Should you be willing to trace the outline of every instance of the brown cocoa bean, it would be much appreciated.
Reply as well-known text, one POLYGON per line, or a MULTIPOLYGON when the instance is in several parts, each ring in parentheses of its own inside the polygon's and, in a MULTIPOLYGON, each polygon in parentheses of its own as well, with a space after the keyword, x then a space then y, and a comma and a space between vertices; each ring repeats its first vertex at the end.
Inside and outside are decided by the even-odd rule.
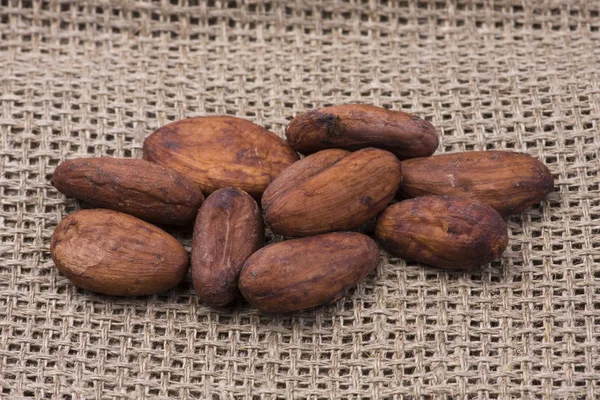
POLYGON ((135 217, 115 211, 103 209, 80 210, 64 218, 57 226, 51 238, 50 251, 53 260, 59 270, 77 286, 96 292, 120 296, 136 296, 153 294, 167 290, 175 286, 185 277, 189 263, 187 254, 183 247, 176 239, 157 227, 135 217))
POLYGON ((298 160, 298 155, 286 142, 273 133, 244 119, 228 116, 207 116, 186 119, 168 124, 157 130, 145 139, 143 147, 144 159, 172 168, 187 176, 199 185, 205 195, 225 187, 238 187, 258 199, 273 179, 287 167, 298 160))
POLYGON ((500 257, 508 243, 507 227, 501 215, 492 208, 478 201, 466 198, 446 196, 425 196, 398 202, 387 209, 378 217, 375 235, 384 248, 391 253, 404 258, 437 267, 454 269, 475 267, 492 261, 500 257))
POLYGON ((260 211, 254 199, 242 190, 235 188, 223 188, 214 192, 206 199, 198 213, 195 223, 191 254, 191 264, 194 287, 198 296, 203 303, 211 307, 219 307, 228 304, 239 295, 238 280, 240 271, 245 261, 262 246, 264 238, 264 228, 260 211))
POLYGON ((274 181, 266 191, 262 201, 266 224, 275 232, 287 236, 305 236, 340 230, 347 230, 355 228, 366 222, 384 209, 392 198, 401 180, 400 161, 392 154, 383 150, 368 148, 350 154, 336 149, 325 150, 309 156, 294 164, 274 181))
POLYGON ((111 209, 132 215, 154 223, 173 225, 185 225, 193 220, 204 198, 199 188, 195 183, 176 171, 169 168, 139 159, 120 159, 107 157, 83 158, 64 161, 55 170, 51 183, 57 190, 70 197, 74 197, 96 207, 111 209))
POLYGON ((352 151, 369 147, 380 148, 391 152, 401 159, 429 156, 434 153, 438 146, 438 136, 432 124, 416 116, 400 111, 395 111, 369 105, 352 104, 327 107, 318 109, 301 114, 292 120, 286 130, 286 137, 293 148, 303 154, 309 154, 329 148, 338 148, 352 151))
POLYGON ((364 234, 349 232, 336 232, 277 243, 260 249, 247 260, 240 275, 239 287, 245 299, 252 305, 260 310, 270 312, 288 312, 333 303, 343 297, 347 291, 361 281, 379 264, 379 251, 374 241, 364 234))
POLYGON ((399 197, 409 198, 430 195, 444 195, 465 197, 480 201, 492 207, 505 217, 519 213, 542 200, 553 188, 553 178, 551 173, 543 163, 533 157, 523 153, 499 151, 475 151, 469 152, 445 154, 402 161, 403 179, 399 191, 399 197))

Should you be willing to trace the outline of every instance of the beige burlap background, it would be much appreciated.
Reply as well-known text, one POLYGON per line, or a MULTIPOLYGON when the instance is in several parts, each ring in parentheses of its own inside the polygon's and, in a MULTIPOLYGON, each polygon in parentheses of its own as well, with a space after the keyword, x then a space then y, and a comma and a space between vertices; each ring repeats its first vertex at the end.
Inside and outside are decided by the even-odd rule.
MULTIPOLYGON (((457 0, 397 1, 356 0, 267 2, 217 1, 48 1, 0 0, 0 397, 8 399, 285 398, 335 399, 490 398, 598 398, 600 394, 600 127, 600 1, 457 0), (486 149, 522 150, 544 161, 556 176, 556 188, 543 203, 509 220, 510 246, 501 260, 469 272, 449 272, 428 268, 384 254, 376 272, 337 305, 285 315, 263 315, 243 304, 231 309, 212 312, 197 302, 189 281, 170 292, 147 298, 110 298, 77 289, 55 270, 49 255, 49 239, 57 222, 80 205, 56 192, 48 181, 57 163, 69 157, 96 156, 140 157, 142 141, 151 131, 169 121, 195 115, 230 114, 245 117, 282 135, 287 122, 295 115, 313 107, 359 101, 414 113, 431 120, 440 131, 440 152, 486 149)), ((189 247, 189 233, 180 236, 189 247)))

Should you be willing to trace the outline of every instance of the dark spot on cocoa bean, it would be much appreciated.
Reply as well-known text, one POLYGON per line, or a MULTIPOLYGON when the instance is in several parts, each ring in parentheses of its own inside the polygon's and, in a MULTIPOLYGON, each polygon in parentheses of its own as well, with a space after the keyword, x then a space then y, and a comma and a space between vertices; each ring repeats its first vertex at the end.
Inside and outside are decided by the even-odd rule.
POLYGON ((237 143, 236 132, 233 130, 222 129, 224 130, 221 130, 221 134, 215 138, 215 142, 225 147, 230 146, 236 145, 237 143))
POLYGON ((238 161, 244 158, 248 152, 248 149, 240 149, 236 154, 236 160, 238 160, 238 161))
POLYGON ((462 231, 458 225, 453 224, 449 224, 447 229, 447 233, 451 235, 459 235, 463 232, 462 231))
POLYGON ((370 207, 373 205, 373 201, 372 197, 368 196, 365 196, 360 199, 361 204, 365 205, 369 207, 370 207))
POLYGON ((240 197, 240 193, 239 192, 236 188, 230 187, 223 189, 223 193, 226 193, 229 197, 234 198, 240 197))
POLYGON ((112 251, 116 251, 121 247, 121 243, 119 242, 117 242, 111 249, 112 251))
POLYGON ((217 194, 218 197, 215 200, 215 206, 224 209, 228 209, 232 207, 232 200, 240 196, 240 194, 236 188, 230 187, 229 188, 225 188, 219 191, 217 194))
POLYGON ((143 280, 142 280, 138 278, 135 279, 135 284, 139 285, 143 283, 143 280))
POLYGON ((180 149, 180 145, 177 142, 169 140, 163 140, 163 146, 168 149, 173 150, 178 150, 180 149))
POLYGON ((320 112, 316 114, 317 123, 325 127, 326 131, 326 135, 329 137, 337 137, 345 133, 346 125, 341 122, 341 118, 334 114, 324 114, 320 112))
POLYGON ((220 193, 220 196, 216 199, 215 203, 215 207, 222 208, 220 209, 226 210, 230 208, 231 206, 231 197, 226 194, 227 193, 220 193))
POLYGON ((456 182, 457 186, 461 188, 463 192, 471 192, 471 189, 472 191, 474 185, 472 180, 464 177, 459 177, 456 182))
POLYGON ((63 232, 66 233, 69 229, 70 227, 78 224, 78 221, 74 219, 73 219, 63 228, 63 232))
POLYGON ((139 223, 136 223, 135 226, 137 228, 151 233, 153 231, 150 228, 139 223))

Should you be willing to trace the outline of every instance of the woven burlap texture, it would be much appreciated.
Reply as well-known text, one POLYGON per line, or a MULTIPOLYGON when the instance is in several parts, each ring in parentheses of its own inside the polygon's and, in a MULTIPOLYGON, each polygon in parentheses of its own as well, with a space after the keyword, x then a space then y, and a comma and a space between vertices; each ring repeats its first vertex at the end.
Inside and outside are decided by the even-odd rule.
MULTIPOLYGON (((0 0, 0 398, 70 399, 305 398, 315 399, 594 398, 600 397, 600 127, 600 3, 593 1, 513 1, 471 0, 388 1, 360 0, 255 2, 229 1, 50 1, 0 0), (412 112, 429 120, 439 129, 439 152, 497 149, 525 152, 545 162, 556 178, 556 188, 542 203, 508 220, 510 244, 501 260, 461 273, 428 268, 383 253, 378 270, 336 305, 283 315, 263 315, 243 303, 225 310, 209 310, 196 300, 189 278, 179 287, 164 294, 141 298, 112 298, 78 289, 56 270, 49 255, 49 239, 59 220, 82 205, 58 193, 48 182, 56 165, 67 158, 89 156, 141 157, 142 140, 160 125, 189 116, 229 114, 247 118, 281 135, 292 117, 311 108, 354 101, 412 112)), ((177 234, 189 250, 190 234, 177 234)))

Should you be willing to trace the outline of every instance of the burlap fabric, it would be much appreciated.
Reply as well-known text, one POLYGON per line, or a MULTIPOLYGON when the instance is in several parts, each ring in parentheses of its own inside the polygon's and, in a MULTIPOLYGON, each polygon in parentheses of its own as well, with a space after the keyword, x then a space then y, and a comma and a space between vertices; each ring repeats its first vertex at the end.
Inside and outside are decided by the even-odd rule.
MULTIPOLYGON (((306 398, 314 399, 597 398, 600 394, 600 127, 600 3, 596 1, 499 1, 485 0, 266 2, 172 0, 156 2, 0 0, 0 397, 53 399, 306 398), (440 152, 492 149, 523 151, 544 161, 556 176, 556 188, 541 205, 509 220, 510 246, 501 260, 469 272, 447 272, 407 262, 384 253, 377 271, 336 305, 285 315, 263 315, 245 305, 214 312, 197 303, 189 279, 180 287, 162 295, 134 299, 105 297, 75 288, 56 271, 49 256, 49 239, 59 219, 81 206, 58 193, 48 183, 56 164, 69 157, 96 156, 140 157, 142 140, 154 129, 170 121, 196 115, 229 114, 245 117, 281 135, 292 116, 314 107, 349 102, 362 102, 412 112, 431 120, 440 131, 440 152)), ((189 248, 190 233, 177 234, 189 248)))

